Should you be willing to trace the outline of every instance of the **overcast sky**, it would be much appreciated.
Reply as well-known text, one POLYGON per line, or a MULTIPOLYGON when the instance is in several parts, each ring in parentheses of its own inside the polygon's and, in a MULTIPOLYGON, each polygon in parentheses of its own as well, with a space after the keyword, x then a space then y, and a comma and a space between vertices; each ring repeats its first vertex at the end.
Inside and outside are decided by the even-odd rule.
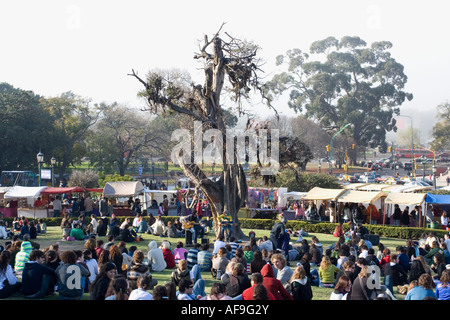
MULTIPOLYGON (((450 41, 448 41, 450 1, 372 1, 354 0, 293 1, 237 0, 217 1, 195 0, 153 1, 145 0, 117 1, 62 1, 23 0, 23 1, 0 1, 1 52, 0 57, 0 81, 47 97, 56 96, 66 91, 90 98, 95 102, 121 102, 138 107, 146 104, 136 98, 136 94, 142 87, 135 79, 127 75, 133 68, 143 76, 150 70, 157 68, 169 69, 176 68, 188 71, 196 81, 202 82, 199 63, 192 58, 204 34, 213 35, 224 21, 224 30, 237 37, 253 41, 262 47, 261 55, 267 62, 264 71, 268 77, 275 72, 274 61, 276 56, 294 48, 307 51, 312 42, 327 37, 359 36, 368 43, 385 40, 393 43, 392 56, 404 66, 408 80, 406 91, 414 93, 414 99, 401 107, 401 113, 414 117, 414 126, 430 131, 437 105, 450 99, 448 76, 450 75, 450 41)), ((281 102, 276 106, 282 115, 295 115, 281 102)), ((402 118, 408 125, 410 119, 402 118)), ((272 113, 264 109, 267 115, 272 113)))

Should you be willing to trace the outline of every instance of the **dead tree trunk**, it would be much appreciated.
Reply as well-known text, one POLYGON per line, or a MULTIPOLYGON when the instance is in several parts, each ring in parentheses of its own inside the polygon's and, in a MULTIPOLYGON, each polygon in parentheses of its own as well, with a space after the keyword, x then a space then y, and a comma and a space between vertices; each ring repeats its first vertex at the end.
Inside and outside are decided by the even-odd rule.
MULTIPOLYGON (((210 204, 215 225, 219 225, 217 218, 224 210, 228 210, 234 221, 233 234, 238 239, 245 237, 240 227, 238 216, 239 210, 247 198, 247 186, 245 174, 242 167, 237 158, 227 161, 226 156, 226 149, 235 146, 227 146, 225 117, 222 111, 221 100, 222 90, 227 79, 231 86, 229 91, 238 105, 237 109, 241 115, 240 101, 242 97, 247 97, 251 87, 261 90, 256 72, 259 68, 255 53, 260 48, 250 43, 241 41, 229 36, 230 39, 226 42, 219 37, 220 29, 210 41, 206 35, 202 46, 194 58, 203 60, 204 64, 205 81, 203 86, 184 83, 172 77, 165 77, 159 72, 150 72, 146 80, 141 79, 134 70, 131 75, 140 81, 146 88, 139 94, 147 100, 150 112, 157 113, 175 112, 187 115, 194 121, 202 121, 202 130, 213 129, 219 130, 223 138, 223 146, 222 153, 223 171, 222 175, 218 181, 211 181, 195 162, 185 163, 182 153, 177 155, 177 160, 184 173, 196 186, 202 190, 210 204), (206 51, 212 46, 211 52, 206 51)), ((235 150, 234 155, 244 150, 235 150)), ((219 228, 216 228, 216 237, 219 233, 219 228)))

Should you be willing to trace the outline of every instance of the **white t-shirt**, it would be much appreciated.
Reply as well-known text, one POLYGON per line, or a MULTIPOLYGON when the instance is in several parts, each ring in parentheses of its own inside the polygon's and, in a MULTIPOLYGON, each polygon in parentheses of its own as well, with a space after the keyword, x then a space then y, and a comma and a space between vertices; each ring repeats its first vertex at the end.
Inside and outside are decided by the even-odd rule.
POLYGON ((131 292, 129 297, 128 300, 153 300, 153 295, 146 291, 141 288, 137 288, 131 292))

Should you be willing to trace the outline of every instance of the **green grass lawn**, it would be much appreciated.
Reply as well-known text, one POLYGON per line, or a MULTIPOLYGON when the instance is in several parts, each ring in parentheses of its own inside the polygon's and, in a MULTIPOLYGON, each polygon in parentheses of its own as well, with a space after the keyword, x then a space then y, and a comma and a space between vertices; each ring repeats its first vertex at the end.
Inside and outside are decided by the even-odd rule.
MULTIPOLYGON (((47 234, 39 236, 36 240, 40 245, 42 249, 49 247, 53 243, 59 243, 61 251, 79 249, 83 249, 84 241, 63 241, 61 238, 61 229, 58 227, 48 227, 47 234)), ((164 238, 147 234, 142 234, 143 242, 127 243, 127 248, 132 245, 136 245, 138 249, 142 250, 147 254, 147 246, 150 241, 155 240, 159 244, 164 240, 168 240, 172 243, 172 248, 175 248, 176 243, 180 240, 184 242, 184 238, 164 238)), ((329 300, 332 289, 326 288, 313 287, 313 300, 329 300)), ((314 235, 318 237, 324 248, 326 248, 337 240, 330 234, 310 234, 304 238, 310 242, 312 236, 314 235)), ((152 273, 153 278, 157 279, 159 284, 163 284, 167 282, 171 281, 171 274, 174 269, 167 269, 162 272, 156 272, 152 273)), ((388 248, 392 250, 399 245, 405 245, 405 240, 389 238, 381 238, 380 241, 388 248)), ((212 284, 217 280, 213 279, 209 272, 203 272, 202 276, 206 284, 206 293, 209 293, 212 284)), ((257 239, 265 235, 269 235, 270 230, 253 230, 257 239)), ((59 296, 57 294, 44 298, 47 300, 58 300, 59 296)), ((209 238, 210 243, 214 243, 214 234, 210 233, 205 236, 209 238)), ((11 300, 26 299, 19 295, 8 298, 11 300)), ((397 299, 402 299, 405 297, 398 294, 395 287, 394 292, 397 299)), ((290 261, 290 267, 295 269, 297 261, 290 261)), ((243 229, 244 234, 248 234, 251 230, 247 229, 243 229)), ((83 299, 88 300, 90 294, 85 294, 83 299)), ((0 240, 0 242, 3 246, 6 240, 0 240)), ((291 240, 294 244, 297 239, 293 238, 291 240)), ((106 242, 106 237, 99 237, 106 242)))

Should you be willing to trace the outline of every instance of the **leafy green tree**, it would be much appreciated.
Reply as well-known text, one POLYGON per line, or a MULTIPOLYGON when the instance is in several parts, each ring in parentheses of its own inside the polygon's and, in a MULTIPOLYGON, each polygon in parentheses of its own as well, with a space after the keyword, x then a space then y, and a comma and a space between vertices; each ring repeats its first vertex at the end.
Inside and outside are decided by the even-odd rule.
POLYGON ((56 145, 53 156, 58 160, 58 169, 60 177, 63 177, 68 166, 81 157, 85 153, 79 150, 84 148, 84 141, 87 132, 93 124, 97 121, 98 113, 96 109, 90 105, 90 101, 71 92, 66 92, 57 97, 41 98, 41 103, 50 115, 53 121, 53 130, 51 138, 56 145))
POLYGON ((92 164, 97 165, 101 170, 112 171, 116 170, 123 176, 132 160, 138 158, 144 154, 149 153, 151 149, 164 150, 164 143, 167 139, 163 132, 158 131, 150 117, 141 114, 130 108, 117 103, 107 104, 102 103, 99 107, 102 113, 101 118, 90 134, 88 140, 89 156, 92 164))
MULTIPOLYGON (((54 144, 52 138, 53 125, 51 116, 43 107, 40 102, 41 97, 33 92, 16 88, 7 83, 0 83, 0 166, 1 170, 28 170, 37 168, 36 154, 41 151, 46 155, 50 154, 54 144)), ((51 157, 44 157, 48 163, 51 157)))
POLYGON ((347 124, 352 123, 342 134, 349 136, 358 147, 379 147, 384 151, 387 146, 385 139, 387 131, 396 131, 396 123, 393 116, 399 114, 399 107, 406 99, 411 100, 413 96, 403 90, 408 78, 404 72, 404 67, 393 58, 388 50, 392 48, 392 43, 387 41, 375 42, 368 46, 361 38, 346 36, 339 40, 333 37, 329 37, 323 40, 316 41, 310 46, 309 54, 298 49, 288 50, 285 56, 281 55, 277 57, 277 65, 287 64, 287 70, 275 75, 272 80, 266 84, 267 95, 273 99, 285 92, 289 92, 289 106, 297 112, 303 112, 306 118, 316 120, 328 133, 335 133, 347 124), (317 56, 317 60, 312 59, 317 56))
POLYGON ((432 149, 439 151, 450 150, 450 102, 446 102, 441 104, 437 108, 438 112, 437 116, 439 120, 433 128, 433 137, 434 139, 431 145, 432 149))

